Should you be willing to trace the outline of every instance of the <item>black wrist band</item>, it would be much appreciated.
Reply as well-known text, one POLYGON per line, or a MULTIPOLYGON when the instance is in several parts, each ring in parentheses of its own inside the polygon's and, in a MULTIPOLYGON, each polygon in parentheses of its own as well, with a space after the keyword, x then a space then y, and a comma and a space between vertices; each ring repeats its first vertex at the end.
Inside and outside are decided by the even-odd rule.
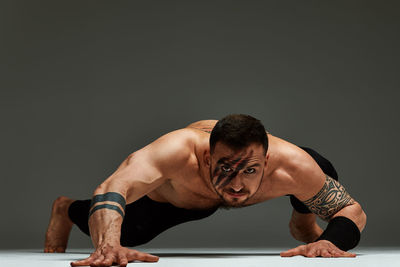
POLYGON ((361 234, 356 224, 351 220, 345 217, 340 216, 334 218, 329 222, 327 227, 320 237, 315 241, 323 240, 327 240, 331 242, 335 245, 341 250, 346 251, 356 247, 359 242, 361 234))
POLYGON ((121 194, 114 192, 110 192, 103 194, 99 195, 95 195, 92 199, 90 207, 91 209, 96 203, 101 202, 109 201, 114 202, 115 202, 121 205, 122 209, 125 210, 126 202, 124 198, 121 194))
POLYGON ((124 216, 124 214, 120 208, 114 205, 106 204, 101 204, 103 205, 98 205, 93 208, 90 212, 88 217, 90 218, 92 214, 96 211, 100 209, 109 209, 117 211, 123 218, 124 216))

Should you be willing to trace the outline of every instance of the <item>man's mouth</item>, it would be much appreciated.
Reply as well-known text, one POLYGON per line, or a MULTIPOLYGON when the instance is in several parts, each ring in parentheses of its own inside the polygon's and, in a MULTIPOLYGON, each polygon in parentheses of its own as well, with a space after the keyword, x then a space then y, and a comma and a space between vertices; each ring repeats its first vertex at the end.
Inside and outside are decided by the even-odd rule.
POLYGON ((242 192, 241 193, 237 192, 231 192, 229 191, 225 193, 227 193, 227 194, 233 197, 237 197, 238 198, 243 196, 247 194, 242 192))

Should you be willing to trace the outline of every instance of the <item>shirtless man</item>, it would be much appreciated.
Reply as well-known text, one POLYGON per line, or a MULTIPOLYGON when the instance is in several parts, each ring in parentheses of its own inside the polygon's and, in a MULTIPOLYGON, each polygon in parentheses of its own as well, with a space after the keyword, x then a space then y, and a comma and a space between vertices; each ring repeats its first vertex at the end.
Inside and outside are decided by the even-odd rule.
POLYGON ((366 216, 361 207, 337 181, 337 174, 330 162, 311 149, 297 146, 266 132, 260 121, 250 116, 241 114, 232 114, 220 120, 204 120, 193 123, 184 128, 176 130, 162 136, 153 142, 128 156, 113 174, 100 184, 94 192, 92 200, 73 200, 66 197, 58 197, 53 204, 52 213, 46 236, 44 252, 65 252, 71 227, 74 223, 84 232, 91 236, 95 251, 86 259, 70 263, 74 266, 110 266, 115 263, 124 266, 133 260, 157 262, 159 257, 127 248, 146 243, 163 231, 177 224, 192 220, 196 220, 209 216, 221 207, 230 208, 244 207, 282 196, 289 196, 294 208, 289 225, 292 236, 305 244, 281 253, 284 257, 298 255, 309 257, 355 257, 355 254, 347 252, 358 244, 361 232, 366 225, 366 216), (329 222, 326 229, 322 230, 316 222, 316 215, 329 222))

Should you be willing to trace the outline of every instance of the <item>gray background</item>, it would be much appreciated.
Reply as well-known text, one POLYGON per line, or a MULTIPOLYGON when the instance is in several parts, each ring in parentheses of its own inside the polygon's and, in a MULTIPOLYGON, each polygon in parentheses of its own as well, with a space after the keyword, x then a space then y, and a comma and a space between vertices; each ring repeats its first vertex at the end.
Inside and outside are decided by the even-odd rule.
MULTIPOLYGON (((0 10, 1 90, 1 193, 0 248, 42 248, 52 202, 57 196, 64 195, 78 199, 90 198, 94 188, 110 175, 127 155, 166 133, 200 119, 218 119, 230 113, 245 113, 259 118, 271 133, 298 145, 310 146, 329 159, 335 166, 342 182, 355 199, 361 203, 368 216, 368 222, 360 246, 399 246, 399 179, 398 175, 399 123, 399 5, 394 1, 134 1, 127 2, 75 1, 2 1, 0 10)), ((165 232, 146 246, 151 247, 196 247, 231 246, 235 247, 280 246, 288 248, 300 244, 289 236, 288 226, 291 210, 288 198, 281 198, 243 209, 223 210, 204 220, 183 224, 165 232)), ((91 247, 91 240, 74 226, 69 247, 91 247)))

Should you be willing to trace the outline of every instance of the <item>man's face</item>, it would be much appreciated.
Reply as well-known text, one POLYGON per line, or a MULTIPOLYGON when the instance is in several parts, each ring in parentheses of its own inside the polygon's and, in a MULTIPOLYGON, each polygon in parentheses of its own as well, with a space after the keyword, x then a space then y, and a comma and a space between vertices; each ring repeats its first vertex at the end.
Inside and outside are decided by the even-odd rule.
POLYGON ((234 150, 228 146, 222 143, 217 143, 212 154, 210 156, 210 175, 212 184, 223 202, 222 207, 242 207, 257 191, 261 183, 266 163, 266 156, 262 145, 254 143, 243 149, 239 150, 234 150))

